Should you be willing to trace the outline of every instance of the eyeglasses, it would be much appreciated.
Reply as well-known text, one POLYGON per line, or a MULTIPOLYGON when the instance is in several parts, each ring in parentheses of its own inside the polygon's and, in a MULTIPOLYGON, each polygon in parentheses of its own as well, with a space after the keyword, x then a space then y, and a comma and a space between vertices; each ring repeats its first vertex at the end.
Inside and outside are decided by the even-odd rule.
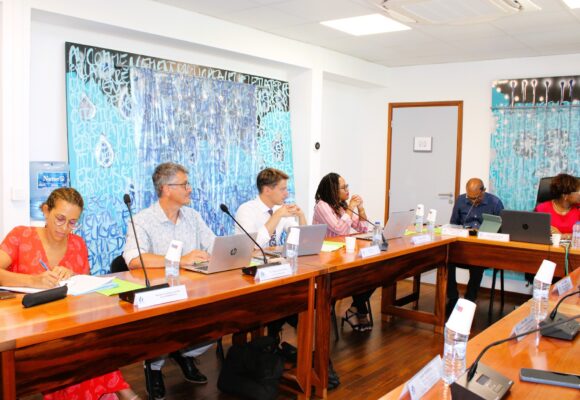
POLYGON ((54 216, 55 220, 55 225, 58 226, 62 226, 66 224, 71 230, 75 230, 80 228, 80 222, 76 219, 67 219, 64 215, 58 214, 54 216))
POLYGON ((188 190, 191 189, 191 186, 189 182, 184 182, 186 183, 170 183, 166 185, 169 186, 179 186, 183 187, 184 190, 188 190))
POLYGON ((347 184, 343 186, 339 186, 339 189, 342 190, 347 191, 349 189, 349 185, 347 184))

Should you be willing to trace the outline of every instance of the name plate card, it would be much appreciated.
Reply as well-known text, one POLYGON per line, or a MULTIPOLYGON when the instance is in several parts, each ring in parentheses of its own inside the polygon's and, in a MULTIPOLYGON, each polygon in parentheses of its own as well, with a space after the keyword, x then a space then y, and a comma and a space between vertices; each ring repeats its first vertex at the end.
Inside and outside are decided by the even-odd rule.
POLYGON ((379 255, 381 251, 380 250, 379 246, 375 245, 372 245, 372 246, 361 248, 359 253, 362 258, 367 258, 373 256, 379 255))
POLYGON ((483 232, 479 231, 477 235, 479 239, 490 240, 504 242, 509 242, 510 238, 509 234, 499 233, 483 232))
POLYGON ((559 297, 570 290, 573 289, 572 279, 568 276, 558 281, 555 285, 555 290, 557 290, 558 294, 559 297))
POLYGON ((408 392, 412 400, 417 400, 423 397, 438 381, 442 379, 443 371, 443 363, 440 355, 438 355, 433 359, 406 383, 404 388, 399 398, 400 399, 405 397, 408 392))
MULTIPOLYGON (((533 316, 529 315, 521 321, 515 326, 514 327, 510 334, 510 338, 512 336, 518 335, 524 332, 537 328, 537 324, 533 316)), ((522 336, 515 339, 519 342, 527 336, 522 336)))
POLYGON ((174 286, 135 294, 135 298, 133 304, 138 308, 143 308, 166 303, 181 300, 187 299, 187 293, 185 285, 177 285, 179 286, 174 286))
POLYGON ((293 275, 292 268, 289 263, 283 263, 281 264, 267 267, 259 268, 258 269, 254 279, 257 282, 262 282, 278 278, 285 277, 293 275))
POLYGON ((469 236, 469 232, 468 229, 460 228, 455 227, 447 225, 443 225, 441 232, 441 235, 450 236, 461 237, 465 237, 465 238, 469 236))
POLYGON ((432 241, 432 236, 428 234, 424 234, 420 235, 416 235, 411 237, 411 243, 415 245, 423 244, 428 243, 432 241))

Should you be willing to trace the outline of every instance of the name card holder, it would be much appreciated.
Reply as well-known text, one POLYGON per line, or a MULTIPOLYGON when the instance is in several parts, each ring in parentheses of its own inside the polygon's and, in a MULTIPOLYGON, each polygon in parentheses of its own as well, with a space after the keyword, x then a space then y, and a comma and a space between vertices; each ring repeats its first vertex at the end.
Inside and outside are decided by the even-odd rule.
POLYGON ((450 225, 445 225, 442 227, 441 234, 442 236, 446 236, 463 237, 465 238, 469 236, 469 230, 467 229, 449 226, 450 225))
POLYGON ((443 371, 443 363, 440 355, 438 355, 433 359, 406 383, 399 399, 406 397, 408 392, 412 400, 417 400, 421 398, 436 384, 442 379, 443 371))
POLYGON ((560 297, 565 293, 573 289, 573 285, 570 276, 568 276, 558 281, 555 285, 555 290, 557 290, 558 294, 559 298, 560 297))
POLYGON ((505 242, 509 242, 510 240, 510 235, 508 234, 501 233, 483 232, 479 231, 477 235, 479 239, 489 240, 496 241, 505 242))
POLYGON ((282 263, 282 264, 259 268, 258 269, 254 279, 257 282, 262 282, 275 279, 294 275, 290 263, 282 263))
MULTIPOLYGON (((534 315, 529 315, 517 324, 515 325, 510 334, 510 336, 513 336, 518 335, 529 330, 535 329, 537 326, 537 324, 533 316, 534 315)), ((515 339, 519 342, 527 336, 522 336, 515 339)))
POLYGON ((423 235, 419 235, 413 236, 411 238, 411 243, 415 245, 423 244, 428 243, 432 241, 432 238, 430 234, 421 234, 423 235))
POLYGON ((187 293, 185 285, 178 285, 176 286, 168 287, 160 289, 136 293, 133 303, 137 308, 143 308, 175 301, 187 299, 187 293))
POLYGON ((361 248, 359 253, 362 259, 374 256, 379 255, 381 251, 378 245, 372 245, 372 246, 361 248))

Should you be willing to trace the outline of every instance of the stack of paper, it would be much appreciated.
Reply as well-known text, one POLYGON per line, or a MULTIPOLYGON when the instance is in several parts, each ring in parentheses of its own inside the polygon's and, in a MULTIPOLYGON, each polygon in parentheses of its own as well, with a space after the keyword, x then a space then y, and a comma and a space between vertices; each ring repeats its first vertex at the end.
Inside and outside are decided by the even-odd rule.
POLYGON ((75 275, 67 280, 59 282, 61 286, 67 285, 69 295, 79 295, 117 286, 117 284, 113 282, 114 277, 103 277, 87 275, 75 275))

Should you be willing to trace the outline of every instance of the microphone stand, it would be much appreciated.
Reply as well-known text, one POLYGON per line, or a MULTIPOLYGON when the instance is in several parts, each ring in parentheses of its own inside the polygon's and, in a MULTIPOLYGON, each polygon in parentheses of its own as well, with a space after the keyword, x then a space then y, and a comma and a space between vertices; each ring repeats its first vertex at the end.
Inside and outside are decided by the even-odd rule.
POLYGON ((155 290, 168 287, 170 286, 167 283, 151 286, 143 260, 142 255, 139 244, 131 209, 130 207, 131 203, 130 195, 126 194, 124 196, 124 202, 126 205, 129 212, 131 224, 134 235, 137 248, 139 256, 141 267, 143 271, 145 280, 146 287, 125 292, 119 294, 119 298, 124 301, 128 302, 132 304, 134 303, 135 296, 137 293, 155 290))
MULTIPOLYGON (((379 246, 380 250, 383 251, 387 251, 388 247, 388 243, 384 236, 384 232, 381 233, 382 242, 379 246)), ((349 210, 354 214, 361 218, 365 221, 372 225, 374 230, 374 223, 373 223, 369 220, 366 218, 361 216, 360 214, 349 208, 346 208, 349 210)))
MULTIPOLYGON (((273 262, 269 263, 264 250, 257 242, 244 228, 236 219, 230 212, 228 207, 222 203, 220 206, 220 210, 230 217, 235 223, 252 241, 256 246, 261 251, 263 259, 263 265, 259 266, 260 268, 272 266, 282 264, 279 262, 273 262)), ((250 267, 245 267, 241 269, 244 274, 254 276, 257 272, 257 266, 250 267)))
POLYGON ((554 321, 561 321, 567 318, 566 316, 557 312, 558 309, 562 302, 567 298, 580 293, 580 289, 561 298, 556 305, 548 317, 544 321, 540 322, 541 332, 543 336, 566 340, 574 340, 580 328, 580 324, 576 321, 572 321, 560 326, 552 328, 546 328, 547 325, 554 321))

